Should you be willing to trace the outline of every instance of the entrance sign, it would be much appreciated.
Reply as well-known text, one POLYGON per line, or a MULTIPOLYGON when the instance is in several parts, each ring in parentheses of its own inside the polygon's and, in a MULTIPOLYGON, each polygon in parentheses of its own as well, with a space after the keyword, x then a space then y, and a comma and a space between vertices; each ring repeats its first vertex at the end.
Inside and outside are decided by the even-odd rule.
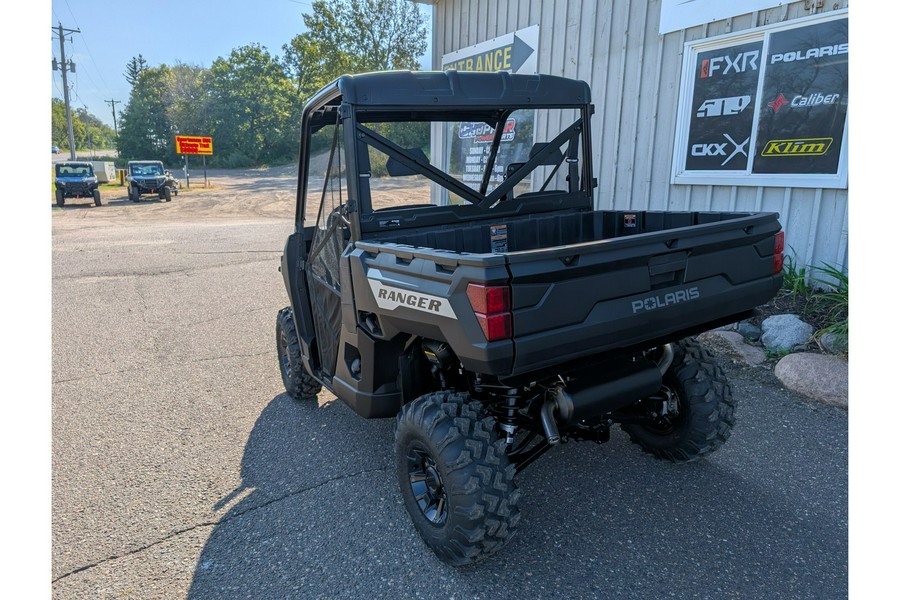
POLYGON ((539 32, 539 25, 534 25, 466 48, 443 55, 442 60, 442 70, 477 71, 486 72, 507 71, 513 73, 521 73, 532 74, 537 73, 537 55, 539 32))

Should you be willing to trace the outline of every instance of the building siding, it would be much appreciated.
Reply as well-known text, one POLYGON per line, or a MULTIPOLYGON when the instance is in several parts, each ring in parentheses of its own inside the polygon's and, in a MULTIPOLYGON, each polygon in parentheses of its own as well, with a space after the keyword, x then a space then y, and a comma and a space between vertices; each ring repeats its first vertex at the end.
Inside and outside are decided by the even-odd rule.
POLYGON ((670 184, 683 57, 684 43, 849 7, 848 0, 833 0, 818 9, 815 2, 800 1, 659 36, 660 0, 439 0, 433 4, 433 68, 440 69, 442 55, 536 24, 540 25, 538 72, 582 79, 591 85, 596 112, 592 120, 594 170, 599 182, 594 196, 597 209, 658 210, 772 211, 780 213, 788 247, 798 266, 830 264, 846 270, 848 247, 848 190, 831 189, 670 184))

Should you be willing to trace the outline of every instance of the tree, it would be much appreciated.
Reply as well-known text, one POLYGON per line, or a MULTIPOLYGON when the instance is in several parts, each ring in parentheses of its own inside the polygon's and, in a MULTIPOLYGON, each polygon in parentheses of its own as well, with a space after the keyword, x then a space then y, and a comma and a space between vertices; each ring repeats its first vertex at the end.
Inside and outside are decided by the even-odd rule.
POLYGON ((137 57, 132 57, 130 61, 126 65, 126 72, 123 74, 129 84, 134 86, 141 73, 147 68, 147 62, 140 53, 137 57))
POLYGON ((122 157, 128 159, 149 159, 162 160, 171 164, 177 160, 174 147, 174 126, 170 118, 170 113, 173 102, 171 90, 173 78, 172 70, 164 64, 157 68, 146 68, 140 72, 132 88, 128 103, 122 111, 119 130, 119 152, 122 157))
POLYGON ((345 73, 400 69, 419 69, 418 59, 427 49, 428 28, 425 17, 415 4, 406 0, 315 0, 312 4, 312 13, 302 15, 307 31, 294 37, 290 43, 284 46, 285 61, 301 95, 305 99, 326 83, 345 73))
POLYGON ((169 109, 169 117, 177 132, 184 135, 208 135, 210 128, 208 77, 208 70, 202 67, 178 62, 172 68, 171 105, 169 109))
POLYGON ((226 166, 240 166, 280 161, 295 154, 299 124, 295 116, 299 110, 296 94, 284 68, 265 48, 256 43, 233 50, 228 59, 220 58, 213 62, 208 74, 209 96, 209 110, 218 153, 226 166))
MULTIPOLYGON (((77 108, 72 112, 73 132, 76 149, 85 149, 91 146, 96 149, 114 147, 115 136, 113 130, 106 125, 97 117, 83 108, 77 108)), ((51 98, 51 134, 53 146, 68 147, 68 132, 66 120, 64 100, 56 98, 51 98)))
POLYGON ((97 117, 83 108, 75 108, 75 115, 83 125, 81 136, 76 132, 76 147, 81 148, 90 147, 96 149, 115 148, 115 135, 114 131, 97 117))

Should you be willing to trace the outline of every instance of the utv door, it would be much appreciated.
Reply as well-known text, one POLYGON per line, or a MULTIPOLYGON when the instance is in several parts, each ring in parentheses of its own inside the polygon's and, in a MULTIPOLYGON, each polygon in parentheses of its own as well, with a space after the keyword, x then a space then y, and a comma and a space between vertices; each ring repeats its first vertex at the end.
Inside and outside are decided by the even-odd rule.
POLYGON ((338 123, 323 127, 310 137, 309 179, 307 183, 307 211, 316 210, 316 221, 306 262, 306 272, 309 289, 309 296, 321 371, 330 378, 335 373, 341 325, 341 291, 339 267, 341 255, 349 238, 349 229, 345 214, 347 191, 343 142, 343 127, 338 123))

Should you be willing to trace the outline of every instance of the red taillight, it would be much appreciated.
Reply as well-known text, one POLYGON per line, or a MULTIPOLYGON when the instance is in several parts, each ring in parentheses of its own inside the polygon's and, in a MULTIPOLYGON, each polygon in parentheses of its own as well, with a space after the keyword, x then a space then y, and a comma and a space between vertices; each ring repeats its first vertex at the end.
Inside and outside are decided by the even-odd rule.
POLYGON ((775 242, 773 266, 773 273, 777 274, 782 271, 784 262, 783 253, 785 247, 784 234, 783 230, 775 234, 775 242))
POLYGON ((511 313, 507 312, 489 316, 479 313, 475 313, 478 321, 488 341, 494 341, 512 338, 512 326, 511 313))
POLYGON ((489 286, 470 282, 467 287, 467 296, 488 342, 512 338, 512 323, 510 295, 510 290, 508 286, 489 286))
POLYGON ((510 307, 510 303, 509 288, 505 286, 487 286, 473 283, 469 283, 467 289, 467 295, 473 309, 476 313, 489 314, 494 314, 509 311, 510 307))
POLYGON ((783 255, 781 254, 776 254, 774 257, 773 269, 773 273, 776 274, 780 273, 782 271, 784 262, 783 255))

